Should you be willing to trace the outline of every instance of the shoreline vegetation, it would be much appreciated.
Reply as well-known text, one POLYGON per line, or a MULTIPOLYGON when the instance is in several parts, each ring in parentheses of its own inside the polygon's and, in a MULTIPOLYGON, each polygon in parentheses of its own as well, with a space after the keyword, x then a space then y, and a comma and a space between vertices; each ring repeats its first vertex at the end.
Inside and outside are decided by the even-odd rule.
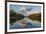
POLYGON ((33 14, 31 14, 27 17, 30 19, 41 22, 41 13, 37 13, 33 14))
MULTIPOLYGON (((10 11, 10 24, 14 24, 12 23, 23 19, 25 16, 21 14, 17 13, 12 9, 10 11)), ((28 16, 26 16, 30 19, 41 22, 41 13, 34 13, 36 14, 31 14, 28 16)))
POLYGON ((24 16, 20 14, 15 12, 15 11, 11 9, 10 12, 10 24, 14 24, 12 23, 20 20, 24 18, 24 16))

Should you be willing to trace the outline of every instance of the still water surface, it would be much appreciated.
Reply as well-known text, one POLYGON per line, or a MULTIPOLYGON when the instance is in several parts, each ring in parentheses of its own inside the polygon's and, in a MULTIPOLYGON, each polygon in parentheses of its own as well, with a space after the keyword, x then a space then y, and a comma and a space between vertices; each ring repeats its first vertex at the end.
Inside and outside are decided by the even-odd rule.
POLYGON ((14 22, 14 24, 12 26, 10 23, 10 29, 19 29, 30 28, 40 28, 41 27, 41 23, 38 21, 34 21, 26 17, 25 18, 19 21, 14 22))

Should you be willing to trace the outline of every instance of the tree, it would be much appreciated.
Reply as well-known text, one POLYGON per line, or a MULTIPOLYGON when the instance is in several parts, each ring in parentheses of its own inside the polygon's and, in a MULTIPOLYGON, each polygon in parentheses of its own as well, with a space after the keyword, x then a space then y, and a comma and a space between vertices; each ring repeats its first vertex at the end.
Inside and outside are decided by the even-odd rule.
POLYGON ((24 18, 24 16, 18 13, 16 13, 12 8, 10 11, 10 24, 14 24, 13 23, 24 18), (11 17, 12 17, 12 18, 11 19, 11 17))
POLYGON ((30 19, 35 20, 41 22, 41 13, 34 13, 36 14, 32 14, 27 17, 30 19))
POLYGON ((16 16, 16 12, 12 9, 10 11, 10 17, 12 17, 16 16))

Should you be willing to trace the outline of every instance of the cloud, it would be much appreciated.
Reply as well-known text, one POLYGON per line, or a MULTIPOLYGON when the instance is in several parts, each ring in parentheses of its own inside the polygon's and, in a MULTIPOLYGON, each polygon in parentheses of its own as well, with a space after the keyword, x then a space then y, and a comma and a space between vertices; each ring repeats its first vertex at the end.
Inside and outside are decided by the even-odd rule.
POLYGON ((19 13, 25 16, 29 16, 31 14, 35 13, 39 13, 40 11, 35 10, 37 11, 35 11, 30 8, 29 8, 26 6, 22 6, 22 7, 19 11, 19 13))

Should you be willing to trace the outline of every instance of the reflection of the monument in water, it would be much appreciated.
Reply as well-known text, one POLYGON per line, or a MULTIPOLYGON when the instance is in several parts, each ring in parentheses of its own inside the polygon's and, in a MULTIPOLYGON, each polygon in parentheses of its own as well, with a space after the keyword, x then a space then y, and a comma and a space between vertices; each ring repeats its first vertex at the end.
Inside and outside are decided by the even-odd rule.
POLYGON ((30 19, 27 17, 24 18, 15 22, 12 22, 15 24, 11 25, 10 24, 10 29, 18 29, 29 28, 40 28, 41 26, 40 22, 38 21, 34 21, 30 19))

